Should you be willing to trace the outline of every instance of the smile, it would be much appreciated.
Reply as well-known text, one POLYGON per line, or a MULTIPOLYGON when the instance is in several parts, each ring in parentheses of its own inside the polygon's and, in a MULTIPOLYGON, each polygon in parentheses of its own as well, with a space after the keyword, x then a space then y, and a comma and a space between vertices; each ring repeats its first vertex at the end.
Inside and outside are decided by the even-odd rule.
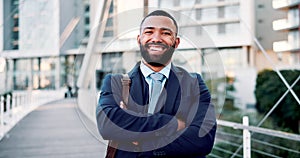
POLYGON ((148 48, 152 51, 163 51, 165 49, 163 47, 157 46, 151 46, 148 48))
POLYGON ((147 44, 146 47, 151 51, 163 51, 168 48, 166 45, 162 44, 147 44))

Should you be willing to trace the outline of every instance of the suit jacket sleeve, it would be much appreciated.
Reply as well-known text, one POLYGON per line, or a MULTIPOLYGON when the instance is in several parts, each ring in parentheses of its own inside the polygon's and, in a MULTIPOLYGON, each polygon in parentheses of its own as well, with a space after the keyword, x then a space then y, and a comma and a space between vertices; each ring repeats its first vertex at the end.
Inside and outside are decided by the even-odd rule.
MULTIPOLYGON (((161 148, 148 152, 142 153, 146 156, 181 156, 204 156, 210 153, 213 147, 216 129, 216 119, 214 110, 214 106, 211 103, 211 97, 209 92, 200 75, 197 74, 199 89, 198 93, 193 96, 199 99, 189 99, 186 101, 193 101, 189 110, 187 116, 193 116, 190 118, 186 118, 187 124, 188 127, 184 130, 176 134, 171 137, 167 136, 163 136, 158 139, 156 143, 165 142, 170 142, 169 144, 161 148)), ((144 146, 145 145, 152 142, 145 142, 144 146)), ((179 108, 178 111, 183 110, 179 108)))
POLYGON ((132 111, 122 109, 118 106, 121 100, 121 90, 122 86, 120 81, 122 76, 110 75, 106 75, 103 81, 103 85, 101 89, 100 96, 97 107, 96 111, 97 123, 99 132, 104 139, 114 140, 118 141, 127 142, 137 141, 145 138, 156 137, 154 132, 150 131, 157 130, 161 130, 168 131, 170 135, 175 133, 177 128, 177 120, 173 116, 165 114, 160 114, 158 113, 151 116, 145 117, 145 114, 136 113, 132 111))

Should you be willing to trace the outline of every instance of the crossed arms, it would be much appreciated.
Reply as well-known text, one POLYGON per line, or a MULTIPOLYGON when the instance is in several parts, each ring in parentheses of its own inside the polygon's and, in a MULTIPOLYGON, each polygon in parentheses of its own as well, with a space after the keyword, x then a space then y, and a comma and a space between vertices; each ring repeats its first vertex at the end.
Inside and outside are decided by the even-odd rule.
MULTIPOLYGON (((208 90, 200 76, 201 75, 197 75, 196 86, 199 90, 191 96, 183 96, 176 114, 162 113, 156 113, 150 116, 145 114, 135 112, 135 111, 128 109, 120 107, 121 97, 118 91, 113 91, 114 87, 121 88, 121 86, 117 78, 110 75, 107 75, 104 80, 102 90, 97 109, 97 122, 99 131, 103 138, 119 141, 123 145, 121 150, 129 150, 136 145, 140 147, 143 154, 151 156, 154 152, 159 152, 163 155, 171 156, 174 155, 178 156, 179 155, 207 155, 211 150, 213 146, 216 128, 215 113, 208 90), (181 113, 180 118, 175 115, 179 112, 181 113), (130 144, 127 149, 124 144, 130 144)), ((165 105, 169 107, 173 105, 165 105)))

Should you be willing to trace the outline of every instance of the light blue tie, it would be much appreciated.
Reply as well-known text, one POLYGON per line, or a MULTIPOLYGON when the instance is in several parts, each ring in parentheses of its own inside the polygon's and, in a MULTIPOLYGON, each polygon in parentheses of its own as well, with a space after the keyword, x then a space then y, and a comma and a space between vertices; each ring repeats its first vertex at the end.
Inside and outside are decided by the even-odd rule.
POLYGON ((153 81, 150 100, 149 104, 148 111, 149 114, 153 114, 159 97, 161 92, 162 86, 162 82, 164 78, 164 75, 160 73, 153 73, 149 76, 151 77, 153 81))

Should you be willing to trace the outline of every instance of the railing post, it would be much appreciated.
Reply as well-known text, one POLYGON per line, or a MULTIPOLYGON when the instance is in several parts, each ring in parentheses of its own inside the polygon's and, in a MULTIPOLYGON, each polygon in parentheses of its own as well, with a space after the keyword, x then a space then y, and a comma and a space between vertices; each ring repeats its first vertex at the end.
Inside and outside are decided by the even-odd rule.
POLYGON ((4 125, 4 96, 1 96, 0 99, 0 120, 1 118, 0 123, 0 127, 3 127, 4 125))
POLYGON ((15 97, 16 102, 15 106, 18 107, 20 103, 18 102, 20 102, 19 99, 19 94, 17 93, 16 92, 15 97))
POLYGON ((4 117, 4 98, 2 95, 0 98, 0 139, 3 137, 4 133, 4 119, 3 121, 4 117))
POLYGON ((6 100, 6 106, 8 115, 11 119, 12 114, 11 103, 11 97, 8 93, 6 100))
MULTIPOLYGON (((248 129, 243 129, 243 158, 251 158, 251 135, 248 129)), ((243 125, 245 126, 249 126, 249 120, 248 116, 244 116, 243 119, 243 125)))
POLYGON ((32 91, 31 89, 28 93, 28 103, 31 107, 32 105, 31 103, 32 99, 32 91))

